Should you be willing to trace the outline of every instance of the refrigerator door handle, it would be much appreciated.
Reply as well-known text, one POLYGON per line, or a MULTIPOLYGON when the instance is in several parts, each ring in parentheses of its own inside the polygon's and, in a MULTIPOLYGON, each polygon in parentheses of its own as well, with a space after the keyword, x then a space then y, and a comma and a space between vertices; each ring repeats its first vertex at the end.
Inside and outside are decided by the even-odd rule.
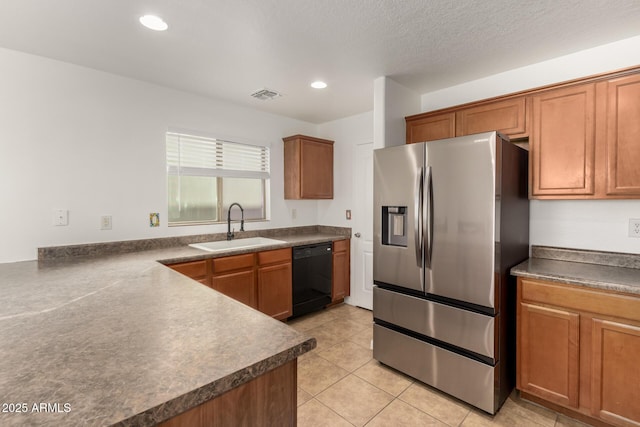
POLYGON ((417 176, 415 198, 415 208, 414 235, 415 247, 416 263, 419 268, 422 268, 423 249, 423 226, 424 228, 423 219, 423 194, 424 172, 424 167, 422 167, 417 176))
POLYGON ((425 266, 430 269, 431 269, 433 238, 433 195, 432 172, 431 166, 426 167, 426 182, 424 190, 426 194, 424 197, 425 201, 423 207, 424 217, 422 221, 424 230, 423 229, 423 234, 425 241, 421 244, 425 249, 425 266))

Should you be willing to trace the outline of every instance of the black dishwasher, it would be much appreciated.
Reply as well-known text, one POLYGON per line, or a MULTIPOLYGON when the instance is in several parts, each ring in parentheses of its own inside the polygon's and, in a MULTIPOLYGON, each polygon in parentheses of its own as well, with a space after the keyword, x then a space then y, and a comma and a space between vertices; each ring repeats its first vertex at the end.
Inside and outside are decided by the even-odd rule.
POLYGON ((293 294, 293 317, 299 316, 305 314, 321 309, 331 302, 332 274, 332 242, 293 247, 293 264, 292 269, 293 279, 292 288, 293 294))

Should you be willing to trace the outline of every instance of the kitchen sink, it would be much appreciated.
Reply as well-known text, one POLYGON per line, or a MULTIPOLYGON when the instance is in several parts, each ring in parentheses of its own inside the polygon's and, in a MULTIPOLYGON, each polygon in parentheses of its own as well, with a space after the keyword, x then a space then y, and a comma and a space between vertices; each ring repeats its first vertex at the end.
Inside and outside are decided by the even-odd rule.
POLYGON ((247 238, 228 240, 209 242, 189 244, 189 246, 195 248, 211 252, 217 252, 234 249, 241 249, 246 248, 266 246, 287 243, 284 241, 260 237, 255 237, 251 238, 247 238))

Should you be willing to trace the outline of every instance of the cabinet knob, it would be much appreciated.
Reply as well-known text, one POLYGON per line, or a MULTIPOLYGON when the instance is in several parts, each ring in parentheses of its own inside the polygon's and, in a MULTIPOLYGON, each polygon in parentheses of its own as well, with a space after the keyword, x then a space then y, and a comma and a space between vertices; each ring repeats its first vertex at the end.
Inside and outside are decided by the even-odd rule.
POLYGON ((361 237, 361 233, 357 232, 353 235, 357 238, 360 238, 361 237))

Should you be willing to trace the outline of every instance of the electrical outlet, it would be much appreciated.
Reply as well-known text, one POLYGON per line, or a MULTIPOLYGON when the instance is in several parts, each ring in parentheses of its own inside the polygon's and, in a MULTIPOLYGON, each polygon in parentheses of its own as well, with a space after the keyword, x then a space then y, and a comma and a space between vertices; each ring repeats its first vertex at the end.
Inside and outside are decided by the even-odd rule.
POLYGON ((294 220, 297 218, 297 210, 294 208, 292 208, 291 211, 291 219, 294 220))
POLYGON ((149 223, 150 227, 159 227, 160 225, 160 220, 159 213, 155 212, 156 213, 150 213, 149 216, 149 223))
POLYGON ((103 215, 105 216, 101 216, 100 225, 100 229, 103 230, 111 230, 112 228, 112 216, 110 215, 103 215))
POLYGON ((640 238, 640 219, 629 219, 629 227, 628 236, 631 237, 635 237, 640 238))
POLYGON ((53 212, 53 225, 56 226, 67 226, 68 224, 68 210, 60 209, 55 209, 53 212))

